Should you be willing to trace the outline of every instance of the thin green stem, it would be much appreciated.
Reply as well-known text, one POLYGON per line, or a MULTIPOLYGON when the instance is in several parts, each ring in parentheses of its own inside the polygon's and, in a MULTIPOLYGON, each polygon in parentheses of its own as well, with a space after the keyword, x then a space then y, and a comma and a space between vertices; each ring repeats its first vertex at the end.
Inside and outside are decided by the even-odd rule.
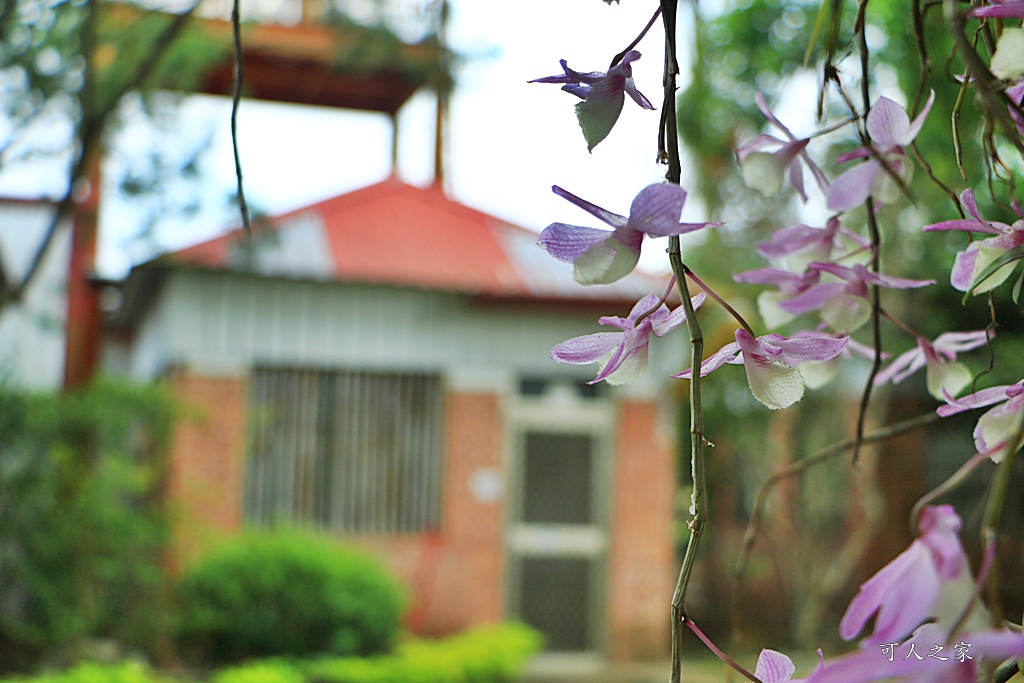
MULTIPOLYGON (((1007 493, 1012 477, 1014 460, 1024 444, 1024 418, 1023 416, 1015 434, 1007 441, 1003 457, 998 467, 986 504, 981 532, 984 545, 996 544, 1003 510, 1006 503, 1007 493)), ((997 562, 993 564, 988 585, 988 597, 994 625, 1000 625, 1003 617, 999 598, 1001 579, 1001 573, 997 562)))
MULTIPOLYGON (((706 499, 704 449, 705 443, 701 394, 701 381, 698 370, 693 373, 690 384, 691 469, 693 481, 690 512, 692 518, 689 523, 690 535, 676 587, 671 602, 671 637, 672 659, 670 677, 671 683, 681 683, 682 624, 685 618, 685 598, 699 543, 706 521, 706 499)), ((661 122, 659 127, 658 158, 667 164, 666 180, 677 185, 681 182, 681 166, 675 102, 676 92, 676 78, 679 72, 676 56, 676 24, 677 0, 661 0, 662 19, 665 31, 664 90, 661 122)), ((686 316, 691 348, 690 359, 692 368, 700 368, 703 351, 703 336, 694 311, 686 279, 686 269, 683 263, 679 237, 673 235, 669 240, 669 260, 679 288, 686 316)))

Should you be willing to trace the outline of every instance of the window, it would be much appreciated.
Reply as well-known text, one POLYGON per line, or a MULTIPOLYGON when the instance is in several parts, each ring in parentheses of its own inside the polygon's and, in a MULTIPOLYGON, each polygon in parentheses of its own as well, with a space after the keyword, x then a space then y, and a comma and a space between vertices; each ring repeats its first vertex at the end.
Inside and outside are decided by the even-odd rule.
POLYGON ((402 533, 436 529, 439 517, 442 458, 443 394, 438 375, 361 371, 327 371, 281 368, 256 368, 251 375, 249 405, 250 441, 245 476, 245 513, 247 522, 263 525, 279 522, 309 523, 342 533, 402 533))

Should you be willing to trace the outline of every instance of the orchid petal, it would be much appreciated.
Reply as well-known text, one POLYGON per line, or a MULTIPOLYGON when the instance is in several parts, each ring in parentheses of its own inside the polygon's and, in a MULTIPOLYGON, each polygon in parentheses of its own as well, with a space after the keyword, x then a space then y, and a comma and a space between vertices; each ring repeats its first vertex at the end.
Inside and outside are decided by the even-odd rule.
POLYGON ((592 86, 585 101, 576 104, 576 111, 578 122, 586 140, 589 152, 606 138, 614 126, 621 112, 624 101, 624 92, 622 78, 609 77, 592 86))
POLYGON ((616 281, 629 274, 637 264, 640 254, 639 246, 635 249, 623 243, 614 237, 610 237, 592 246, 574 260, 574 271, 573 275, 576 282, 583 285, 602 284, 608 284, 616 281))
POLYGON ((569 202, 582 209, 614 228, 624 228, 628 222, 627 218, 604 209, 573 194, 556 185, 551 188, 555 194, 569 201, 569 202))
POLYGON ((958 253, 955 258, 953 267, 951 271, 951 285, 959 291, 966 292, 970 289, 974 279, 974 272, 982 270, 976 267, 979 252, 978 249, 978 242, 973 242, 967 249, 958 253))
MULTIPOLYGON (((661 337, 675 329, 686 321, 686 313, 683 306, 679 306, 665 317, 651 320, 652 331, 656 336, 661 337)), ((693 310, 699 309, 706 299, 706 294, 702 292, 690 298, 693 310)))
POLYGON ((941 417, 945 417, 972 409, 988 406, 1005 401, 1009 398, 1007 391, 1021 385, 1002 385, 984 389, 957 399, 951 396, 945 396, 948 405, 940 406, 936 411, 941 417))
POLYGON ((919 347, 915 347, 903 353, 895 359, 885 368, 876 374, 874 381, 876 386, 889 382, 898 383, 925 364, 923 355, 919 347))
POLYGON ((779 304, 782 309, 793 314, 799 314, 818 309, 825 305, 828 301, 840 294, 845 288, 845 284, 832 282, 813 286, 797 296, 779 304))
POLYGON ((858 329, 869 321, 872 308, 866 298, 859 296, 841 294, 832 298, 822 306, 821 313, 822 318, 832 330, 839 332, 852 332, 858 329))
POLYGON ((744 329, 737 329, 735 335, 738 344, 743 353, 745 368, 749 386, 755 398, 771 409, 784 409, 799 401, 804 392, 804 383, 799 371, 774 357, 764 345, 744 329))
POLYGON ((874 633, 870 639, 872 643, 896 642, 908 634, 926 618, 938 591, 938 581, 929 551, 923 544, 916 539, 907 549, 860 586, 859 592, 850 603, 840 623, 840 635, 845 640, 851 640, 859 633, 869 618, 889 605, 894 605, 899 594, 905 594, 897 609, 886 609, 884 616, 880 613, 876 620, 874 633), (919 590, 912 595, 907 595, 916 585, 919 590))
MULTIPOLYGON (((725 364, 737 364, 738 354, 740 350, 739 344, 731 342, 725 345, 712 355, 702 361, 700 367, 700 376, 704 377, 725 364)), ((682 378, 689 379, 692 373, 692 368, 671 376, 674 378, 682 378)))
POLYGON ((607 231, 592 228, 561 223, 553 223, 543 230, 538 239, 538 244, 556 258, 570 263, 574 261, 591 248, 609 238, 611 234, 607 231))
POLYGON ((919 133, 933 105, 935 98, 935 92, 933 90, 921 111, 909 126, 905 132, 904 136, 897 144, 904 146, 910 145, 919 133))
POLYGON ((759 314, 767 328, 774 329, 786 324, 794 319, 796 315, 784 309, 781 304, 788 299, 788 295, 782 292, 774 291, 763 291, 758 295, 757 302, 759 314))
POLYGON ((772 343, 776 346, 781 348, 786 359, 797 361, 823 361, 832 359, 839 355, 848 342, 848 337, 837 338, 829 337, 796 337, 798 338, 782 339, 772 343))
MULTIPOLYGON (((1011 400, 990 409, 980 417, 974 431, 975 444, 979 452, 989 451, 999 444, 1007 441, 1014 436, 1020 425, 1020 414, 1024 408, 1024 404, 1019 400, 1011 400)), ((1001 449, 991 455, 994 462, 1000 462, 1005 456, 1005 449, 1001 449)))
POLYGON ((840 212, 847 211, 865 202, 870 194, 871 184, 876 174, 880 171, 881 167, 876 160, 872 159, 846 171, 834 180, 829 189, 827 199, 827 206, 829 210, 840 212))
POLYGON ((632 202, 627 224, 630 229, 656 237, 678 234, 679 222, 687 194, 680 186, 667 183, 657 183, 648 186, 641 190, 632 202))
POLYGON ((928 362, 927 367, 927 387, 930 395, 939 400, 943 400, 944 390, 954 396, 959 393, 970 384, 973 376, 966 366, 958 362, 943 363, 939 362, 928 362))
POLYGON ((622 333, 608 332, 603 332, 574 338, 558 344, 552 349, 551 356, 556 362, 581 365, 595 363, 600 361, 611 353, 622 342, 622 333))
POLYGON ((1024 30, 1017 28, 1003 30, 999 38, 995 52, 992 56, 989 67, 992 74, 1001 79, 1017 79, 1024 74, 1024 30))
POLYGON ((995 335, 992 331, 986 330, 975 330, 977 331, 959 332, 946 332, 941 334, 934 340, 933 345, 937 350, 946 353, 951 352, 956 353, 973 349, 985 345, 990 338, 995 335))
POLYGON ((758 658, 754 674, 762 683, 785 683, 790 682, 795 671, 795 667, 792 661, 788 656, 773 650, 763 649, 758 658))
POLYGON ((994 234, 999 234, 1003 232, 994 223, 988 222, 980 223, 973 219, 956 219, 927 225, 922 228, 923 231, 959 231, 994 234))
POLYGON ((905 144, 906 137, 910 129, 910 121, 905 109, 894 101, 886 97, 880 97, 867 115, 866 126, 867 131, 873 141, 878 145, 884 147, 892 147, 905 144))
POLYGON ((624 384, 634 379, 647 364, 649 330, 641 329, 624 331, 620 336, 621 342, 600 369, 598 375, 587 384, 594 384, 604 379, 611 385, 624 384))
POLYGON ((785 409, 799 401, 804 392, 804 382, 798 369, 765 356, 761 356, 754 358, 745 358, 744 362, 749 386, 755 398, 770 409, 785 409))

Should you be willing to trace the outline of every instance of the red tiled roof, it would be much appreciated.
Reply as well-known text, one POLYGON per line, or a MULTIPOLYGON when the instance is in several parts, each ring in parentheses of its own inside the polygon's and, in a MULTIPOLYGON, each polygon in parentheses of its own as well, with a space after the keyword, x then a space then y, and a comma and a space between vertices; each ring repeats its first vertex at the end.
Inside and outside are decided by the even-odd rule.
MULTIPOLYGON (((280 233, 300 228, 317 233, 306 237, 325 246, 330 254, 309 254, 310 258, 282 258, 271 270, 278 276, 307 277, 316 269, 316 277, 345 281, 412 286, 417 288, 451 290, 500 298, 634 300, 665 285, 663 281, 637 274, 610 285, 581 288, 571 280, 571 265, 556 261, 535 245, 536 234, 455 202, 438 187, 417 188, 394 178, 269 219, 262 229, 257 225, 253 246, 265 256, 276 248, 267 226, 280 233), (262 238, 267 240, 266 248, 255 247, 262 238)), ((215 269, 248 270, 236 256, 246 246, 243 233, 239 230, 168 255, 171 262, 215 269)))

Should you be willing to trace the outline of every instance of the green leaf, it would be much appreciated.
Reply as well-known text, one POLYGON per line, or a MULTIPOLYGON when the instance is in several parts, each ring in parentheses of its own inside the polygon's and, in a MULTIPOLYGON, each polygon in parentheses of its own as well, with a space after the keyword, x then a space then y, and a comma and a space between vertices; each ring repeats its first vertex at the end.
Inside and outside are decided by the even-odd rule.
POLYGON ((962 302, 966 303, 967 299, 974 291, 978 287, 986 280, 1002 267, 1013 262, 1024 258, 1024 245, 1020 245, 1009 250, 982 270, 966 292, 963 297, 962 302))

